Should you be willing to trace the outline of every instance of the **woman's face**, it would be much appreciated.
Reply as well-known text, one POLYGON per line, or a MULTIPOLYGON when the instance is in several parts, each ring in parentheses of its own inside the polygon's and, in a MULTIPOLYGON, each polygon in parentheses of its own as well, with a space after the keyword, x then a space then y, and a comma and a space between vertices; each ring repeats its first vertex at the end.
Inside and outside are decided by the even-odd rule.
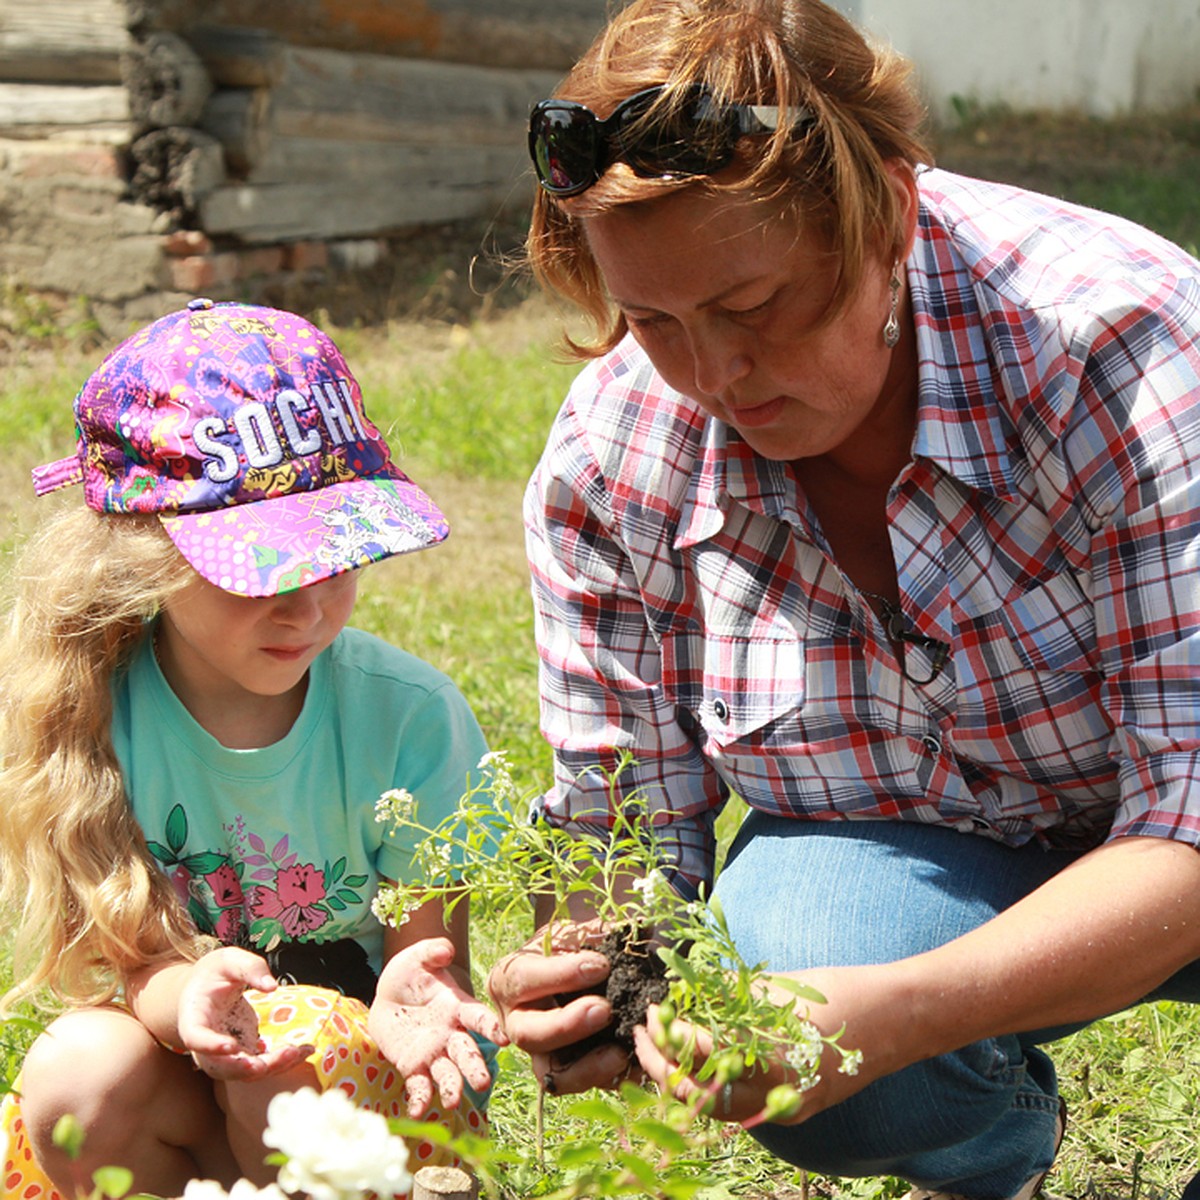
POLYGON ((813 230, 797 230, 794 220, 745 196, 713 196, 694 188, 651 202, 626 205, 583 221, 586 237, 609 292, 664 381, 712 415, 734 427, 758 454, 782 461, 854 451, 859 433, 872 438, 898 419, 910 430, 915 389, 909 321, 899 348, 888 350, 882 332, 890 307, 891 261, 871 259, 847 306, 833 321, 822 323, 837 278, 837 263, 813 230))

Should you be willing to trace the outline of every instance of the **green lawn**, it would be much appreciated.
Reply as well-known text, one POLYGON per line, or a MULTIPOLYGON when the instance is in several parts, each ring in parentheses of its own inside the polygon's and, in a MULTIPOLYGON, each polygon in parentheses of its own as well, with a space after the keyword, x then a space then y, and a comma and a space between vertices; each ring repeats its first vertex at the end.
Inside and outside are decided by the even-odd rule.
MULTIPOLYGON (((385 428, 406 469, 442 503, 452 523, 452 538, 435 551, 390 561, 365 573, 356 623, 404 646, 452 674, 477 710, 493 748, 507 750, 518 775, 534 789, 549 779, 549 757, 537 733, 536 673, 519 512, 522 488, 573 370, 552 355, 559 319, 546 305, 529 301, 492 317, 455 327, 399 321, 373 327, 332 329, 363 386, 371 416, 385 428)), ((1072 1119, 1050 1188, 1055 1195, 1102 1200, 1172 1199, 1199 1165, 1200 1013, 1185 1006, 1156 1005, 1132 1010, 1065 1041, 1055 1050, 1072 1119)), ((1200 123, 1191 112, 1152 121, 1058 123, 996 115, 971 117, 960 130, 939 136, 939 157, 945 166, 1006 178, 1121 212, 1194 248, 1200 237, 1200 123)), ((36 514, 28 489, 28 467, 68 452, 71 436, 70 399, 100 354, 39 327, 25 301, 0 307, 17 315, 10 359, 0 380, 0 574, 8 566, 11 548, 36 514)), ((705 1193, 709 1200, 725 1197, 897 1197, 906 1189, 896 1180, 835 1181, 782 1169, 742 1134, 717 1140, 710 1152, 724 1187, 705 1193)), ((533 1084, 518 1055, 511 1053, 492 1108, 495 1138, 525 1146, 532 1140, 533 1084)), ((524 937, 526 929, 479 928, 474 935, 478 971, 524 937)), ((610 1135, 561 1114, 563 1101, 549 1102, 549 1142, 610 1135)), ((15 1024, 4 1029, 0 1077, 11 1078, 29 1031, 15 1024)))

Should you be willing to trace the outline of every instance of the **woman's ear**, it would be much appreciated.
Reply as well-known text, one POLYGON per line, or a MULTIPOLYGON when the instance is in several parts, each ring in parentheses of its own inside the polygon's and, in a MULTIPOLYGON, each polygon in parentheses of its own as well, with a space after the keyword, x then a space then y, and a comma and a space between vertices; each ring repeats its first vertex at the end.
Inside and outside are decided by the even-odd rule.
POLYGON ((919 212, 919 199, 915 170, 907 161, 897 158, 886 159, 884 166, 895 197, 900 220, 902 242, 897 251, 896 257, 902 261, 906 259, 912 248, 915 238, 919 212))

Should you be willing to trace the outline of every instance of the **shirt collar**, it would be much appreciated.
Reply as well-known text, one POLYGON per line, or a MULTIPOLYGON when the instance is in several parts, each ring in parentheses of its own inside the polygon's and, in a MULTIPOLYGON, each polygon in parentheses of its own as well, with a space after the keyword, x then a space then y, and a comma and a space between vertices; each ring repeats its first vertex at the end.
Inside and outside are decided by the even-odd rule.
POLYGON ((730 503, 737 503, 764 515, 799 526, 804 525, 798 511, 794 479, 784 463, 766 459, 756 454, 734 429, 710 416, 704 424, 698 453, 683 503, 675 548, 680 549, 712 538, 723 527, 730 503))
POLYGON ((983 309, 977 288, 981 287, 950 235, 923 207, 916 241, 907 265, 907 279, 916 329, 918 365, 918 418, 913 455, 928 458, 966 485, 1006 501, 1018 495, 996 388, 1004 366, 987 329, 999 318, 983 309))

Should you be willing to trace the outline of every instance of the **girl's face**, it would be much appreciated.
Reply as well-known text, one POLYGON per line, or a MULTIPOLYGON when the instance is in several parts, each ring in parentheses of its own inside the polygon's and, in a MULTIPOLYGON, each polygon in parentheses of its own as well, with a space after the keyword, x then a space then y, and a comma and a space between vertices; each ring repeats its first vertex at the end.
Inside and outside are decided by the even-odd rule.
POLYGON ((195 573, 187 587, 166 602, 158 629, 157 653, 166 679, 195 718, 212 733, 225 741, 214 725, 226 725, 233 714, 251 712, 264 719, 274 712, 289 728, 303 701, 309 667, 315 658, 330 645, 349 619, 356 597, 357 572, 351 571, 283 595, 250 599, 227 592, 195 573))
MULTIPOLYGON (((890 416, 910 421, 914 395, 910 334, 895 351, 886 347, 881 333, 889 312, 892 263, 878 258, 868 261, 860 285, 835 320, 822 322, 836 282, 837 263, 812 230, 798 230, 793 220, 752 199, 687 190, 652 202, 625 205, 583 220, 588 243, 609 292, 662 378, 709 414, 734 427, 756 452, 770 459, 791 460, 850 451, 860 431, 876 437, 890 416)), ((897 171, 896 183, 906 201, 912 195, 897 171)))

